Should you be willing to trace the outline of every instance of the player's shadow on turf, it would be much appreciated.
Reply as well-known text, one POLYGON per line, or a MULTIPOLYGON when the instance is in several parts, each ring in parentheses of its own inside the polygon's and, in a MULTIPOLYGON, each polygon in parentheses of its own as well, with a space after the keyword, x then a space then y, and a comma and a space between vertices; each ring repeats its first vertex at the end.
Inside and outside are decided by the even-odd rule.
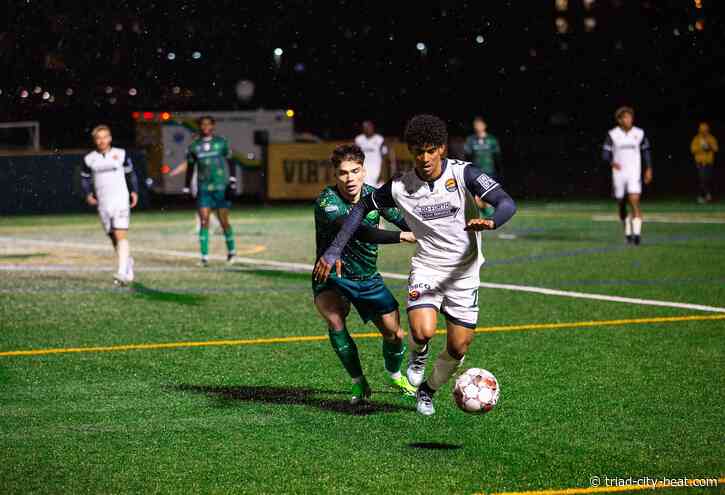
POLYGON ((252 275, 279 280, 302 281, 308 281, 311 276, 310 272, 296 272, 267 269, 258 269, 241 266, 227 268, 231 271, 237 271, 252 275))
POLYGON ((182 384, 174 387, 175 389, 186 392, 199 393, 217 399, 224 405, 228 405, 238 401, 288 405, 302 405, 317 408, 321 410, 357 416, 363 416, 380 413, 388 413, 415 410, 410 406, 371 402, 354 406, 350 404, 347 398, 348 392, 323 390, 300 387, 246 386, 231 386, 225 387, 205 385, 194 385, 182 384), (327 398, 319 395, 330 395, 345 396, 345 399, 327 398))
POLYGON ((151 288, 139 283, 133 283, 130 288, 133 294, 141 298, 156 302, 168 302, 185 305, 200 305, 204 300, 204 296, 198 294, 184 293, 180 293, 155 289, 151 288))

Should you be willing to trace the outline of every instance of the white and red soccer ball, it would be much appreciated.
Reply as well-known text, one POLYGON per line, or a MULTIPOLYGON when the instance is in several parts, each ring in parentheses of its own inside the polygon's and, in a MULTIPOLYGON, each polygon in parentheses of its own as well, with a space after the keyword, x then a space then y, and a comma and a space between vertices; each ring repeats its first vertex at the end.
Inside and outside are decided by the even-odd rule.
POLYGON ((491 410, 495 406, 498 401, 500 393, 500 388, 496 377, 490 372, 484 369, 476 368, 472 368, 467 370, 457 378, 453 391, 453 397, 458 407, 464 412, 476 414, 483 414, 491 410))

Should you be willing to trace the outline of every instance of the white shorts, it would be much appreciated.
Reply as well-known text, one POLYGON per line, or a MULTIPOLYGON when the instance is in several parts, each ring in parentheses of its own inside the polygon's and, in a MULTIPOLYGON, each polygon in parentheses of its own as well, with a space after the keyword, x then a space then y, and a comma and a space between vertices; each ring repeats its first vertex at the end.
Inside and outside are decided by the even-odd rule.
POLYGON ((614 171, 612 177, 614 197, 617 199, 622 199, 627 194, 641 194, 642 190, 641 179, 641 173, 639 172, 635 173, 623 171, 614 171))
POLYGON ((413 270, 409 278, 407 305, 408 311, 416 308, 431 307, 444 314, 451 323, 470 328, 476 328, 479 310, 478 301, 478 293, 480 282, 478 274, 463 278, 452 279, 443 274, 431 274, 413 270))
POLYGON ((114 230, 128 230, 130 221, 130 210, 127 206, 126 208, 108 209, 99 209, 99 216, 103 227, 106 233, 109 234, 114 230))

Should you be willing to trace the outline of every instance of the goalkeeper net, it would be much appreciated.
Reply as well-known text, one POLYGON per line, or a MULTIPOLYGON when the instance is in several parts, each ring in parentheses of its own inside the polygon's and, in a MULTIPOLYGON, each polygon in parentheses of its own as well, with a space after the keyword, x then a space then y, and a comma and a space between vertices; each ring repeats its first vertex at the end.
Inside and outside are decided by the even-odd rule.
POLYGON ((0 151, 32 150, 37 151, 40 149, 40 124, 36 121, 21 121, 17 122, 0 122, 0 151))

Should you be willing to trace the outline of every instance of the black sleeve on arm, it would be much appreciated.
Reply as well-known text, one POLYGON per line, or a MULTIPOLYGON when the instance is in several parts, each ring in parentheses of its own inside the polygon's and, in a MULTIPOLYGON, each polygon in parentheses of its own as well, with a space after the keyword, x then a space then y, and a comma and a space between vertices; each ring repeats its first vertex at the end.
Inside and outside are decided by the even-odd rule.
POLYGON ((613 142, 611 137, 608 133, 604 144, 602 148, 602 159, 607 165, 611 165, 613 157, 613 142))
MULTIPOLYGON (((363 242, 374 244, 395 244, 400 243, 400 232, 380 229, 361 224, 353 235, 353 238, 363 242)), ((335 220, 335 224, 340 228, 344 225, 345 218, 339 218, 335 220)))
POLYGON ((651 147, 650 143, 647 137, 645 136, 640 144, 640 148, 642 159, 642 161, 646 168, 652 168, 651 147))
POLYGON ((516 206, 514 200, 500 187, 491 191, 486 197, 486 202, 492 205, 495 210, 492 219, 494 222, 494 227, 497 229, 502 226, 511 219, 516 212, 516 206))
POLYGON ((87 165, 84 161, 81 167, 80 178, 81 176, 81 188, 83 192, 86 197, 93 193, 92 176, 92 171, 87 165))
POLYGON ((483 199, 486 196, 493 190, 500 188, 500 185, 495 180, 484 173, 476 167, 469 164, 464 168, 464 174, 465 186, 472 195, 477 196, 483 199))
POLYGON ((374 193, 361 199, 358 203, 352 210, 342 225, 336 237, 322 256, 328 263, 333 264, 339 259, 343 250, 356 231, 357 231, 366 215, 371 211, 377 208, 373 199, 374 193))
POLYGON ((188 156, 187 159, 187 166, 185 178, 185 186, 186 188, 190 188, 192 179, 193 177, 195 165, 195 160, 190 160, 188 156))
POLYGON ((126 182, 128 188, 130 192, 138 193, 138 180, 131 159, 127 155, 124 165, 124 170, 126 182))

